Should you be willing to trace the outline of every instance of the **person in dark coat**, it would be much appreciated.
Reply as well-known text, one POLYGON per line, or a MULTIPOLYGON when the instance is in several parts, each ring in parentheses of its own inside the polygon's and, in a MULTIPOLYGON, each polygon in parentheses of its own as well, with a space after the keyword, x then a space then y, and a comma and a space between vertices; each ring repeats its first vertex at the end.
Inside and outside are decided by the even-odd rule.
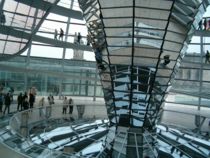
POLYGON ((33 106, 35 101, 35 97, 31 92, 29 95, 29 99, 30 109, 34 107, 33 106))
POLYGON ((71 97, 69 100, 69 114, 72 114, 73 112, 73 99, 71 97))
POLYGON ((27 92, 25 92, 22 99, 24 99, 21 101, 24 101, 26 97, 27 99, 28 97, 27 92))
POLYGON ((205 57, 205 63, 209 63, 210 54, 208 50, 207 51, 205 57))
POLYGON ((204 27, 204 30, 207 30, 207 19, 205 18, 203 23, 204 27))
POLYGON ((80 45, 81 39, 82 37, 80 33, 78 33, 77 40, 77 41, 80 45))
POLYGON ((7 109, 9 115, 10 110, 11 100, 10 95, 8 92, 7 95, 5 97, 5 108, 3 113, 4 115, 7 109))
POLYGON ((1 25, 5 25, 6 21, 6 18, 3 12, 1 12, 0 17, 0 21, 1 25))
POLYGON ((21 92, 18 96, 17 101, 18 105, 17 106, 17 111, 19 111, 19 108, 22 112, 22 107, 23 97, 21 92))
POLYGON ((59 40, 62 40, 63 41, 64 32, 62 28, 60 28, 59 40))
POLYGON ((23 109, 25 110, 29 109, 29 105, 28 98, 27 96, 23 101, 22 106, 23 104, 23 109))

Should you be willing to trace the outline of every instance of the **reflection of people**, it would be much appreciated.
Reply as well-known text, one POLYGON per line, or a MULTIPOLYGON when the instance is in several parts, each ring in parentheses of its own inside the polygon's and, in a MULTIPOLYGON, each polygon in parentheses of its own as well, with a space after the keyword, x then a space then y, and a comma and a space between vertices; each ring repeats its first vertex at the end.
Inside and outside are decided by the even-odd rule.
POLYGON ((95 52, 95 57, 98 64, 98 67, 103 70, 105 70, 106 69, 103 63, 102 64, 103 58, 102 60, 102 55, 99 48, 97 48, 95 52))
POLYGON ((169 64, 170 62, 170 56, 169 55, 165 55, 164 58, 164 63, 163 63, 165 66, 169 64))
POLYGON ((207 63, 208 62, 209 64, 209 59, 210 55, 208 49, 205 56, 205 63, 207 63))
POLYGON ((202 19, 199 23, 199 27, 198 30, 202 30, 202 19))
POLYGON ((204 27, 204 30, 207 30, 207 19, 205 18, 203 23, 204 27))

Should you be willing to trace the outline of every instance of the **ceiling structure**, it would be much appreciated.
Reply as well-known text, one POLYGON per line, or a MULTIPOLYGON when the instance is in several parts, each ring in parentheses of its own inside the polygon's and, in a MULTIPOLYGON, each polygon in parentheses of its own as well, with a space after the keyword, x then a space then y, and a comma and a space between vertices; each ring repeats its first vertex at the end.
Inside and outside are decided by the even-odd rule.
MULTIPOLYGON (((200 0, 150 0, 146 1, 142 0, 138 1, 134 0, 117 0, 113 1, 109 0, 78 0, 86 21, 93 48, 95 52, 100 76, 104 91, 106 104, 110 122, 110 128, 105 143, 107 154, 113 157, 128 157, 132 156, 141 158, 147 156, 154 157, 158 157, 162 151, 159 147, 161 143, 156 141, 156 135, 151 137, 151 134, 156 132, 156 123, 160 116, 162 109, 161 105, 165 100, 165 95, 169 89, 183 57, 186 51, 187 46, 206 8, 209 4, 208 0, 198 1, 200 0)), ((0 54, 19 54, 28 48, 33 38, 47 42, 45 38, 35 35, 44 20, 51 10, 55 12, 60 9, 54 9, 59 0, 45 1, 32 1, 22 0, 10 1, 0 0, 0 6, 6 18, 6 23, 1 24, 0 28, 5 31, 0 32, 0 54)), ((65 47, 78 48, 74 45, 70 46, 64 42, 58 42, 58 47, 65 47)), ((54 40, 48 40, 49 44, 55 45, 54 40)), ((83 50, 91 50, 91 47, 84 47, 83 50)), ((77 12, 74 14, 81 18, 81 14, 77 12)), ((169 155, 174 152, 163 151, 169 155)), ((159 140, 164 139, 159 137, 159 140)))

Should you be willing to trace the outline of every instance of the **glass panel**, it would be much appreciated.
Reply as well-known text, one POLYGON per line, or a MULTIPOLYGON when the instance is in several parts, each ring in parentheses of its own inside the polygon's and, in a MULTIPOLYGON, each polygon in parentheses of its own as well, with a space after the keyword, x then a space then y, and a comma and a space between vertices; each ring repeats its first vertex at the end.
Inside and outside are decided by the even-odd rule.
POLYGON ((159 0, 153 0, 151 4, 151 1, 138 0, 140 1, 136 1, 135 4, 136 6, 148 8, 153 8, 157 9, 155 8, 159 9, 157 8, 164 9, 170 9, 172 4, 172 1, 166 1, 163 3, 159 0))
POLYGON ((118 0, 112 1, 114 0, 109 0, 103 1, 105 0, 99 0, 99 1, 102 7, 103 5, 103 8, 110 7, 120 7, 127 6, 125 7, 129 6, 132 6, 133 4, 133 2, 129 0, 118 0))
POLYGON ((104 19, 105 18, 112 17, 112 18, 115 17, 131 17, 133 13, 133 8, 116 8, 114 9, 101 9, 101 11, 104 19))
POLYGON ((163 20, 163 19, 167 20, 170 12, 165 10, 154 10, 150 8, 135 8, 135 13, 137 17, 141 17, 153 19, 159 19, 163 20))

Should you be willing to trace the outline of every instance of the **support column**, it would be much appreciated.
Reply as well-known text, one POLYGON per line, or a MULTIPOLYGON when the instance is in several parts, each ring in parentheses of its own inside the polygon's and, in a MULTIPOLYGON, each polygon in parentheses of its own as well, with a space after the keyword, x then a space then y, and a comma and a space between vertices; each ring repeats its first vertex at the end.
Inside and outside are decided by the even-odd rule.
POLYGON ((48 82, 48 76, 46 74, 44 77, 44 90, 43 91, 45 92, 45 96, 47 94, 48 82))
MULTIPOLYGON (((65 30, 66 37, 65 35, 64 41, 66 42, 68 38, 68 36, 70 25, 71 18, 69 17, 68 16, 66 31, 65 30)), ((61 71, 64 75, 64 64, 66 63, 64 63, 66 52, 66 48, 63 48, 62 63, 61 67, 61 71)), ((63 90, 62 87, 63 79, 61 79, 59 85, 59 99, 61 99, 62 94, 63 90)), ((72 0, 70 5, 70 9, 74 8, 73 7, 74 0, 72 0)))
MULTIPOLYGON (((201 47, 200 46, 201 50, 199 51, 201 51, 200 55, 201 63, 199 71, 200 71, 199 78, 199 94, 201 94, 202 90, 202 85, 203 73, 203 69, 202 71, 204 62, 203 60, 203 56, 205 56, 204 50, 203 47, 204 46, 203 43, 203 37, 201 34, 200 39, 201 37, 200 41, 201 47)), ((200 131, 199 127, 200 127, 201 120, 200 116, 197 116, 196 114, 195 119, 195 124, 198 129, 198 131, 200 131)), ((200 112, 201 102, 201 96, 199 96, 198 105, 198 109, 200 112)))
POLYGON ((96 101, 96 97, 97 83, 97 70, 96 68, 95 76, 94 89, 93 101, 96 101))
POLYGON ((0 5, 0 13, 3 9, 3 5, 4 7, 5 0, 1 0, 0 5))

